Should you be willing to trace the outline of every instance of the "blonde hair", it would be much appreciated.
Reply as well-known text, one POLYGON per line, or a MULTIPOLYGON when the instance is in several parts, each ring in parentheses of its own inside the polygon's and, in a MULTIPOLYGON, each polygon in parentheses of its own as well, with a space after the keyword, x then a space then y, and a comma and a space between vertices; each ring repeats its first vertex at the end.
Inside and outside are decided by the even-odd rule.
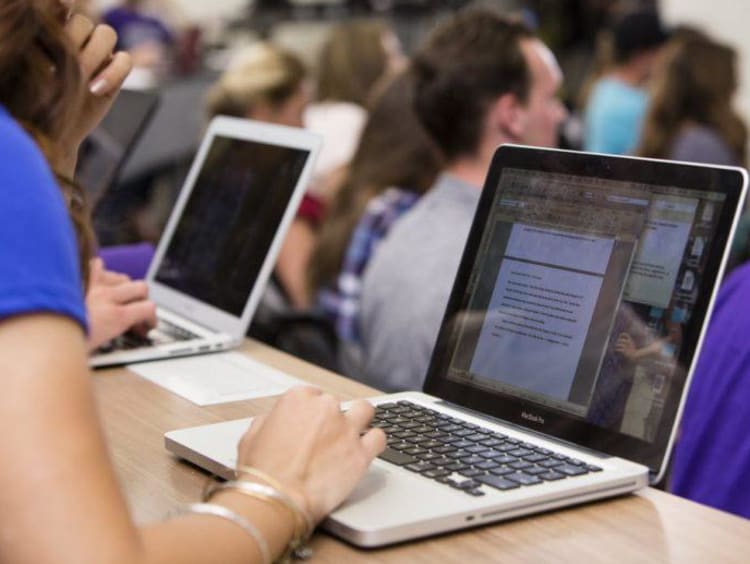
POLYGON ((209 92, 206 105, 208 116, 225 115, 236 117, 245 117, 252 108, 259 104, 281 105, 297 92, 301 87, 306 75, 305 67, 297 56, 277 46, 267 42, 259 42, 242 51, 209 92))

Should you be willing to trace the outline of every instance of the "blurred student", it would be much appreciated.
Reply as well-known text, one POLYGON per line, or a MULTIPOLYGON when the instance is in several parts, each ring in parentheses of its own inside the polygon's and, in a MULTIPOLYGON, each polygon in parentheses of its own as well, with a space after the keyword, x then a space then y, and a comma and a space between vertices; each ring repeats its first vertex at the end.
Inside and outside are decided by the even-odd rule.
POLYGON ((378 247, 364 275, 359 326, 362 342, 362 378, 369 384, 389 391, 421 388, 491 158, 499 144, 511 142, 553 147, 566 112, 556 95, 563 76, 551 52, 528 28, 491 10, 469 10, 448 19, 434 31, 413 60, 416 114, 446 159, 439 177, 429 191, 396 223, 378 247))
POLYGON ((736 52, 728 46, 718 43, 703 34, 691 33, 684 38, 675 38, 668 47, 653 84, 652 99, 646 118, 638 152, 641 156, 725 165, 744 165, 746 161, 748 134, 744 120, 732 106, 738 85, 736 52))
MULTIPOLYGON (((737 53, 731 48, 693 30, 679 34, 670 45, 653 86, 652 101, 646 119, 639 154, 643 156, 722 165, 747 166, 748 130, 742 117, 732 106, 738 86, 737 53)), ((746 214, 741 221, 732 245, 729 267, 732 268, 750 258, 750 215, 746 214)))
POLYGON ((135 67, 163 73, 168 65, 167 60, 175 43, 175 36, 164 21, 151 11, 146 9, 146 0, 123 0, 120 4, 104 12, 102 21, 113 28, 118 35, 117 49, 130 52, 135 67))
POLYGON ((623 16, 616 24, 613 33, 613 67, 593 85, 584 114, 584 148, 588 151, 616 154, 631 154, 636 149, 648 104, 647 84, 652 75, 662 47, 668 38, 656 12, 635 12, 623 16))
POLYGON ((384 22, 377 20, 360 20, 341 23, 333 27, 320 53, 317 65, 317 83, 314 102, 308 108, 305 115, 305 124, 307 128, 323 136, 324 144, 318 159, 313 181, 313 188, 317 196, 325 201, 329 196, 329 191, 340 183, 344 167, 349 163, 358 145, 360 135, 367 118, 366 109, 375 86, 386 74, 393 73, 403 66, 404 58, 398 38, 384 22))
POLYGON ((294 54, 269 42, 258 42, 244 49, 237 54, 228 68, 209 91, 207 99, 207 112, 210 117, 221 115, 251 119, 293 127, 302 127, 304 112, 309 101, 309 89, 307 85, 307 72, 301 60, 294 54))
MULTIPOLYGON (((310 265, 309 278, 313 294, 317 296, 317 304, 332 323, 342 348, 341 352, 359 347, 359 312, 362 277, 376 247, 399 217, 414 205, 422 194, 433 185, 441 166, 439 151, 418 120, 413 109, 413 76, 407 71, 389 80, 370 108, 368 120, 342 186, 337 190, 322 228, 310 265)), ((343 362, 341 367, 346 367, 351 363, 343 362)))
MULTIPOLYGON (((244 118, 293 127, 303 127, 303 114, 309 101, 309 90, 306 70, 302 62, 293 54, 271 43, 261 42, 253 45, 238 54, 234 61, 209 92, 207 100, 207 112, 210 117, 221 115, 244 118)), ((291 225, 279 255, 275 272, 285 296, 293 308, 305 309, 311 304, 306 284, 307 266, 316 238, 316 233, 322 213, 322 206, 314 197, 307 195, 302 202, 297 218, 291 225)))
POLYGON ((347 496, 386 441, 381 430, 366 431, 373 407, 359 401, 344 415, 336 399, 309 388, 294 390, 280 400, 270 414, 257 418, 239 446, 237 480, 228 483, 205 504, 188 506, 182 515, 154 525, 139 527, 133 522, 108 455, 93 396, 87 362, 86 317, 82 292, 92 246, 80 189, 68 180, 75 169, 77 147, 108 109, 132 64, 126 53, 112 53, 117 37, 110 27, 97 26, 81 15, 68 16, 68 7, 57 0, 4 0, 0 14, 0 229, 0 356, 3 360, 3 393, 0 397, 0 420, 9 431, 0 435, 0 449, 6 456, 0 471, 0 548, 3 563, 53 562, 66 563, 98 562, 140 564, 171 562, 186 564, 269 562, 280 557, 293 539, 305 539, 311 528, 347 496))

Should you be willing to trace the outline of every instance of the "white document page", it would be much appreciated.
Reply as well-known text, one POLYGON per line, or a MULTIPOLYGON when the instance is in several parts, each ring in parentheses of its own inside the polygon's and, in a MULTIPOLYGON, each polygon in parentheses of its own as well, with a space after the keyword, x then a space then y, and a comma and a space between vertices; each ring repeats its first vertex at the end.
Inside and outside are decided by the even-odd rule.
POLYGON ((128 365, 129 369, 146 379, 200 406, 204 406, 235 401, 280 395, 295 386, 305 385, 307 383, 237 352, 227 352, 128 365))
POLYGON ((502 263, 471 366, 471 372, 531 392, 566 401, 572 386, 614 243, 613 239, 568 233, 516 224, 513 229, 506 256, 502 263))
POLYGON ((625 290, 625 300, 665 308, 669 306, 698 205, 699 200, 674 196, 662 195, 655 200, 651 207, 645 232, 641 239, 630 273, 625 290))

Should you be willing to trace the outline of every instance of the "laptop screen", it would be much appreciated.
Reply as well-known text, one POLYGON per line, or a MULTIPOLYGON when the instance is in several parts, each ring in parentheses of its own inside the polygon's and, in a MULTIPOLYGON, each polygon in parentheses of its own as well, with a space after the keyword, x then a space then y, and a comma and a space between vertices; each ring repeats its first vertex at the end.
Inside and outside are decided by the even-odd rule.
POLYGON ((218 136, 212 141, 177 226, 155 275, 158 282, 237 317, 241 316, 310 153, 305 150, 247 140, 218 136))
POLYGON ((544 428, 549 422, 559 435, 585 444, 598 437, 621 437, 623 444, 653 444, 669 436, 707 304, 705 295, 713 290, 717 265, 727 234, 728 195, 721 191, 670 183, 650 183, 644 179, 618 179, 616 174, 593 175, 504 167, 481 211, 482 225, 475 224, 467 254, 454 293, 448 315, 441 336, 442 351, 430 372, 434 381, 438 372, 446 380, 499 402, 511 397, 521 408, 517 420, 544 428))
POLYGON ((119 171, 157 106, 159 98, 157 94, 137 91, 123 90, 115 100, 112 107, 100 124, 84 141, 80 150, 76 170, 76 179, 87 191, 90 201, 94 202, 103 197, 109 188, 115 183, 119 171))

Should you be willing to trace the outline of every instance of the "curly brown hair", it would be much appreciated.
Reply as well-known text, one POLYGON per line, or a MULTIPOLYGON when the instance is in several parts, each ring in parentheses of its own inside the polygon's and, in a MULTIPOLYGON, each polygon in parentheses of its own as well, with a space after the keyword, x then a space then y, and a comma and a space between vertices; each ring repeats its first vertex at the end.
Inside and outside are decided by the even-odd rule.
MULTIPOLYGON (((67 10, 59 0, 0 0, 0 102, 35 140, 51 166, 61 158, 61 147, 55 142, 70 125, 80 109, 83 98, 84 87, 79 66, 64 28, 67 10)), ((70 216, 78 236, 82 276, 85 285, 88 278, 88 265, 94 244, 85 192, 74 181, 55 171, 69 209, 70 216)))

